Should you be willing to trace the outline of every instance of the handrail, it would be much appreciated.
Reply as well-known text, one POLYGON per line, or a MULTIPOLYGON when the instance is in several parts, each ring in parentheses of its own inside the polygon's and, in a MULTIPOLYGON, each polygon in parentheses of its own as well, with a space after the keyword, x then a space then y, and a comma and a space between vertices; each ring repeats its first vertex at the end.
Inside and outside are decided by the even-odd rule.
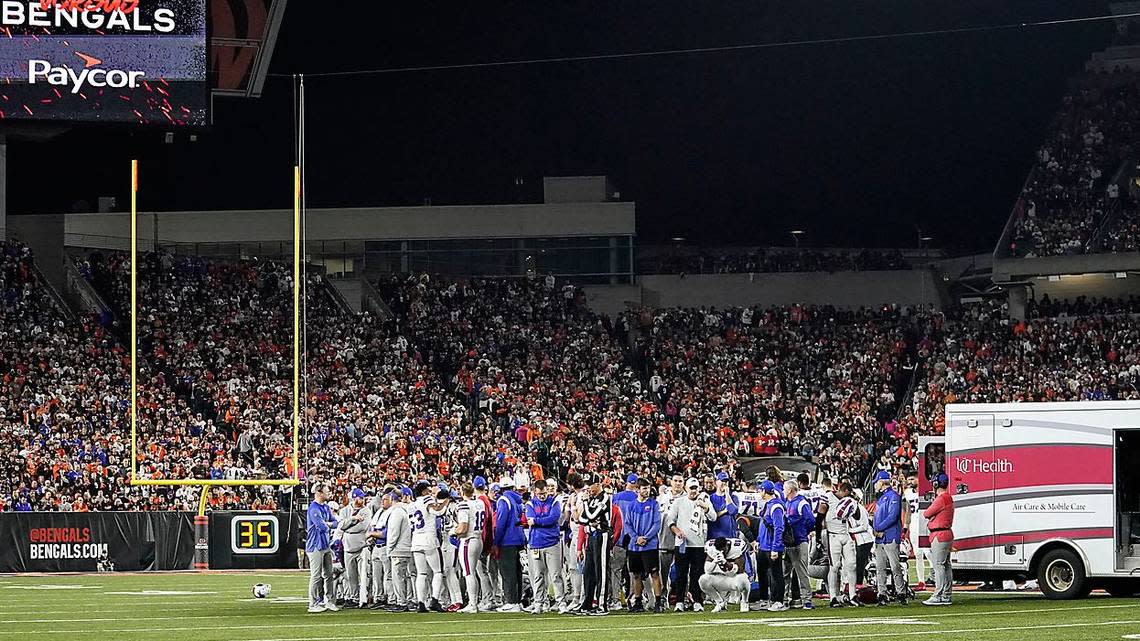
MULTIPOLYGON (((46 277, 34 259, 31 263, 32 270, 40 285, 48 294, 54 304, 68 321, 74 321, 76 317, 75 313, 66 302, 66 301, 46 277)), ((69 264, 71 261, 64 261, 69 264)))
MULTIPOLYGON (((924 364, 922 361, 916 361, 911 373, 906 390, 898 403, 893 421, 898 422, 902 417, 904 409, 911 401, 924 364)), ((863 485, 865 496, 870 497, 873 489, 874 477, 877 472, 875 468, 875 463, 885 450, 886 452, 889 448, 884 438, 884 446, 886 449, 875 452, 874 457, 871 463, 871 468, 868 473, 863 485)))
POLYGON ((1013 228, 1018 220, 1024 215, 1024 195, 1028 187, 1037 175, 1038 167, 1034 165, 1018 193, 1017 197, 993 251, 993 256, 995 260, 1002 258, 1010 257, 1009 246, 1013 228))
POLYGON ((375 307, 375 312, 382 317, 381 320, 387 320, 394 319, 395 315, 380 292, 378 288, 372 283, 371 279, 362 276, 360 279, 362 298, 362 303, 368 302, 370 307, 375 307))

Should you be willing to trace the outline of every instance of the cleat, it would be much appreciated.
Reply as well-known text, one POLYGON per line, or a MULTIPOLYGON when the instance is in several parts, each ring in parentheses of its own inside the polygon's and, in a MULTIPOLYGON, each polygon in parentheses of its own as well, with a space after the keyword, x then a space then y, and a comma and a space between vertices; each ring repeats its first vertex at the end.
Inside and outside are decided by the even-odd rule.
POLYGON ((739 613, 745 613, 749 612, 749 604, 746 597, 740 600, 739 613))
POLYGON ((837 608, 844 607, 843 603, 840 599, 836 598, 832 598, 830 601, 830 608, 837 608))
POLYGON ((325 611, 325 608, 321 605, 316 605, 307 607, 307 612, 312 614, 315 613, 320 613, 325 611))
POLYGON ((711 611, 714 614, 719 613, 725 610, 727 606, 727 603, 723 601, 718 601, 711 611))
POLYGON ((703 604, 700 602, 694 602, 692 606, 692 611, 695 612, 703 612, 703 604))
POLYGON ((775 601, 769 606, 768 611, 771 612, 780 612, 788 610, 788 606, 781 601, 775 601))
POLYGON ((676 612, 683 612, 685 611, 685 607, 683 602, 678 602, 675 607, 674 610, 676 612))
POLYGON ((324 609, 327 611, 332 611, 334 612, 339 610, 340 608, 338 606, 331 602, 325 604, 324 609))

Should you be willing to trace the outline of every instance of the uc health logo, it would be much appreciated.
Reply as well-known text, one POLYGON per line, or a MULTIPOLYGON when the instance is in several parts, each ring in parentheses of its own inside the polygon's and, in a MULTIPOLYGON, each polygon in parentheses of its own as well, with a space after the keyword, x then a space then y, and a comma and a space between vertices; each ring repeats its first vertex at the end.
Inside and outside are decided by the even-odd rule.
POLYGON ((989 461, 976 458, 962 457, 958 457, 955 462, 955 466, 958 472, 963 474, 974 473, 1010 473, 1014 471, 1014 466, 1011 460, 1002 458, 989 461))

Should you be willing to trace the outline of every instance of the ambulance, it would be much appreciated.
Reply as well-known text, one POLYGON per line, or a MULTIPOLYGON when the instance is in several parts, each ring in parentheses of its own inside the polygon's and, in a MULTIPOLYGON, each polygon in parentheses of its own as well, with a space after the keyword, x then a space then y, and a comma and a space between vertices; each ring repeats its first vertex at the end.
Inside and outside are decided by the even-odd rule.
POLYGON ((919 437, 919 493, 932 497, 930 480, 941 471, 947 473, 955 507, 951 561, 955 580, 998 580, 1036 577, 1044 596, 1053 599, 1082 598, 1098 587, 1117 597, 1140 593, 1140 400, 1042 403, 954 404, 946 406, 945 435, 919 437))

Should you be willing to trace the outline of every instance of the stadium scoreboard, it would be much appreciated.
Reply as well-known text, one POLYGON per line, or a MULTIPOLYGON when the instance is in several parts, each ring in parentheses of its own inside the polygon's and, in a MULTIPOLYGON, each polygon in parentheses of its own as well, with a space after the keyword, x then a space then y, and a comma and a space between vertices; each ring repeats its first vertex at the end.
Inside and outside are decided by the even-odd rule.
POLYGON ((271 514, 235 515, 231 522, 231 551, 235 554, 275 554, 280 547, 279 534, 279 525, 277 517, 271 514))
POLYGON ((207 41, 207 0, 0 0, 0 119, 200 126, 208 124, 207 41))

